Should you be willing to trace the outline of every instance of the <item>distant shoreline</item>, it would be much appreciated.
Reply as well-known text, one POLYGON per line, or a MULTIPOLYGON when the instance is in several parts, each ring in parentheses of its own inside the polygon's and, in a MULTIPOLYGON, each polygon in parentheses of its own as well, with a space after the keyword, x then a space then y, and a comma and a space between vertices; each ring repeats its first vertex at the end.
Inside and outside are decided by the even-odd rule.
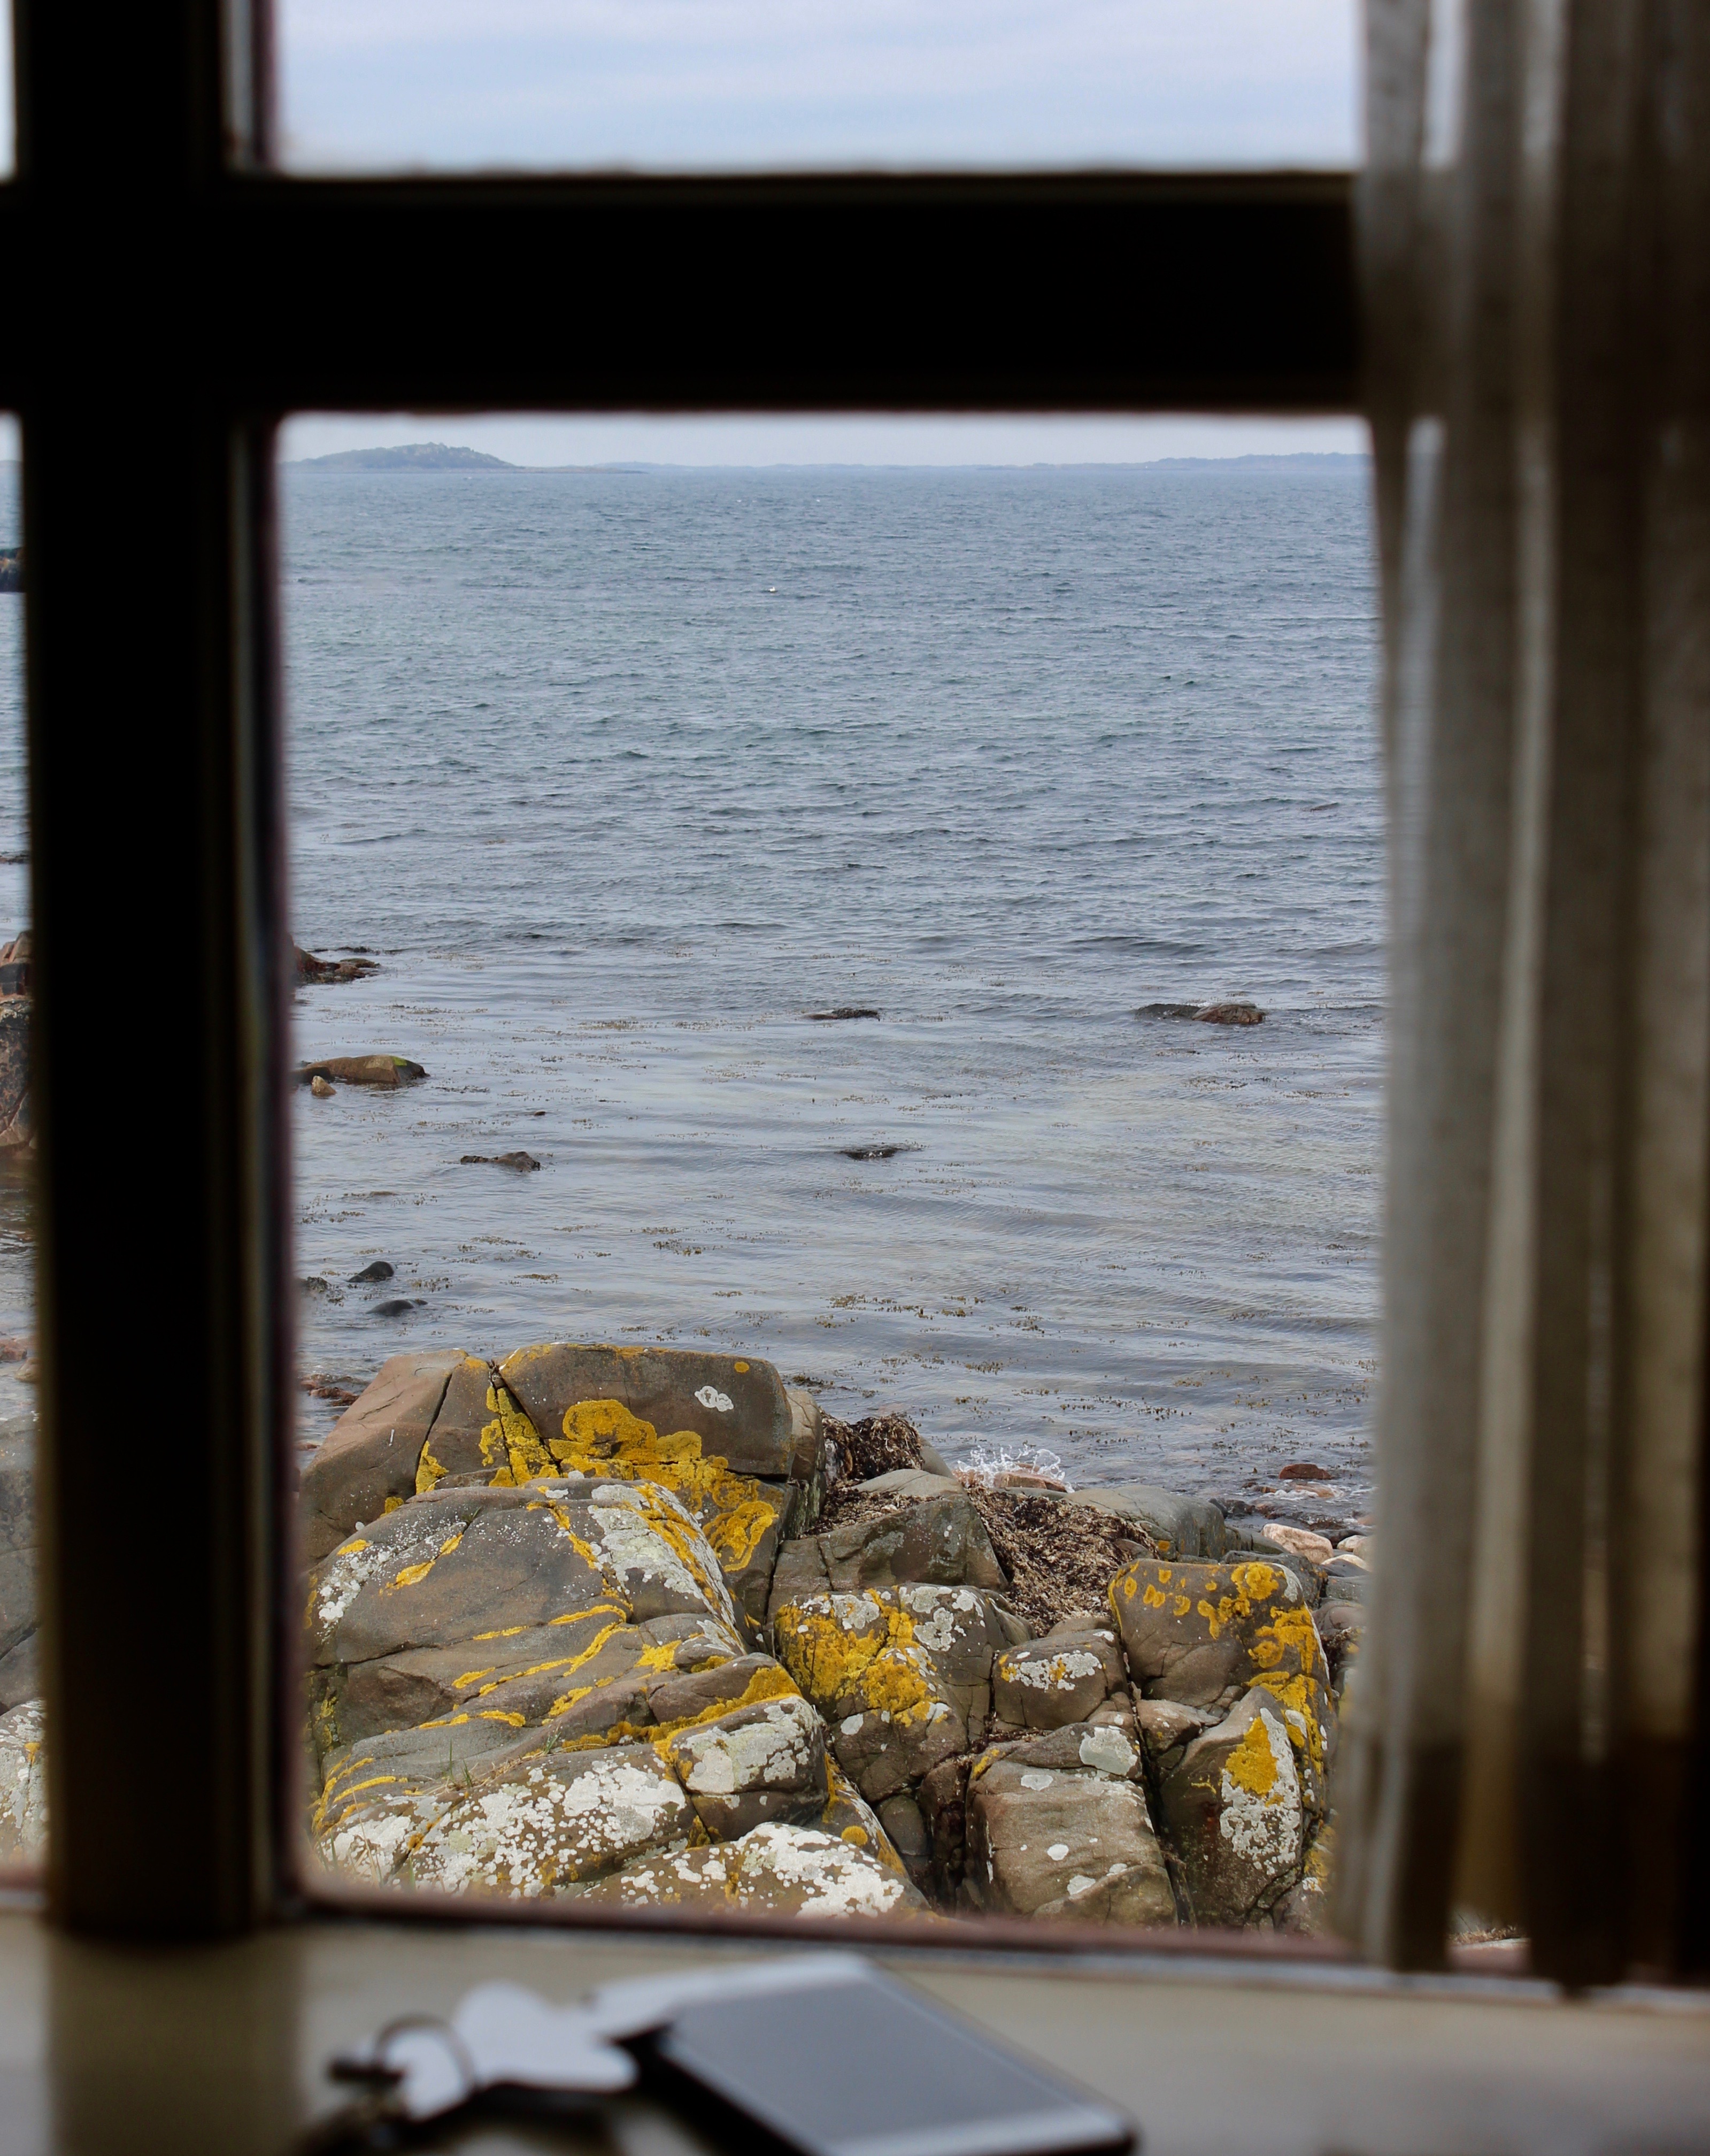
POLYGON ((1248 454, 1227 457, 1174 457, 1127 461, 929 464, 822 462, 719 465, 633 461, 542 466, 514 464, 474 450, 435 444, 346 451, 290 460, 283 469, 303 472, 525 474, 561 475, 642 475, 700 472, 832 473, 995 472, 1088 474, 1146 471, 1248 471, 1365 473, 1370 457, 1359 452, 1302 452, 1275 454, 1248 454))

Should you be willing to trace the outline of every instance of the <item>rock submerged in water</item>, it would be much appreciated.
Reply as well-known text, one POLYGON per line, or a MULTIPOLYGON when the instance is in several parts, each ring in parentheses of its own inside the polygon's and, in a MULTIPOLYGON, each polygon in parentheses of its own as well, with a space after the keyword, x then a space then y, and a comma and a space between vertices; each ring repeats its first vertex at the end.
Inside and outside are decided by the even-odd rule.
POLYGON ((30 1101, 33 1001, 29 993, 33 958, 32 937, 26 932, 0 947, 0 1151, 34 1147, 37 1135, 30 1101))
MULTIPOLYGON (((1032 1517, 1119 1525, 1149 1545, 1135 1502, 970 1491, 929 1470, 917 1433, 894 1413, 852 1428, 830 1423, 770 1364, 730 1355, 552 1343, 494 1363, 455 1353, 394 1357, 336 1427, 303 1475, 318 1851, 333 1872, 373 1884, 643 1907, 929 1917, 933 1908, 1104 1925, 1220 1922, 1308 1929, 1322 1922, 1326 1768, 1334 1743, 1335 1692, 1302 1584, 1281 1559, 1116 1561, 1111 1537, 1096 1610, 1064 1579, 1057 1620, 1023 1618, 1003 1558, 1032 1517), (828 1497, 825 1463, 835 1455, 845 1478, 828 1497)), ((1188 1502, 1149 1491, 1145 1502, 1180 1541, 1220 1539, 1188 1502)), ((1342 1667, 1357 1646, 1356 1610, 1329 1625, 1342 1667)))
POLYGON ((1267 1014, 1251 1000, 1232 999, 1205 1004, 1156 1002, 1138 1008, 1134 1014, 1136 1017, 1172 1019, 1185 1019, 1225 1025, 1247 1026, 1262 1023, 1267 1014))
POLYGON ((525 1151, 515 1151, 498 1156, 484 1156, 468 1153, 460 1157, 460 1165, 481 1164, 496 1165, 519 1173, 538 1172, 541 1165, 539 1160, 525 1151))
POLYGON ((426 1078, 428 1075, 423 1067, 407 1058, 392 1053, 377 1053, 360 1056, 332 1058, 300 1065, 295 1075, 298 1084, 310 1086, 315 1079, 391 1089, 426 1078))
POLYGON ((375 961, 365 957, 350 957, 339 961, 321 958, 294 942, 292 947, 294 978, 299 983, 348 983, 376 973, 380 969, 375 961))

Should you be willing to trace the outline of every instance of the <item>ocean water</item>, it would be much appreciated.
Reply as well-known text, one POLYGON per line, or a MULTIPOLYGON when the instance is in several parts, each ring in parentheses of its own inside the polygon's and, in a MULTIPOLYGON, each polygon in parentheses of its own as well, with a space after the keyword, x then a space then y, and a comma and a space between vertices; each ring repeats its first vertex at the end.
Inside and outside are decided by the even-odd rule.
MULTIPOLYGON (((1048 1447, 1078 1482, 1138 1477, 1224 1492, 1303 1456, 1365 1484, 1377 1286, 1384 940, 1372 542, 1362 469, 1190 469, 283 475, 294 932, 318 952, 370 952, 377 975, 300 992, 295 1045, 306 1057, 388 1049, 428 1069, 408 1090, 295 1096, 297 1246, 303 1371, 357 1386, 400 1348, 448 1343, 489 1353, 552 1337, 704 1345, 768 1357, 845 1416, 901 1405, 953 1459, 991 1445, 1048 1447), (1135 1014, 1145 1004, 1243 996, 1267 1014, 1242 1029, 1135 1014), (538 1173, 462 1162, 524 1147, 538 1173), (346 1284, 375 1258, 397 1268, 383 1285, 346 1284), (881 1015, 830 1024, 809 1014, 847 1004, 881 1015)), ((305 1395, 305 1441, 328 1428, 336 1405, 305 1395)))

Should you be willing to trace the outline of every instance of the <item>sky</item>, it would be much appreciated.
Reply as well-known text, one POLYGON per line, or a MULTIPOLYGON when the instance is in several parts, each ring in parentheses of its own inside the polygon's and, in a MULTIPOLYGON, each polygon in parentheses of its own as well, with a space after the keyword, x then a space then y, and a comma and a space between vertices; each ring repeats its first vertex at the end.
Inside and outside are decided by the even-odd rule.
MULTIPOLYGON (((669 170, 1109 165, 1346 166, 1358 158, 1359 0, 274 0, 283 159, 296 171, 581 167, 669 170)), ((13 162, 10 6, 0 0, 0 173, 13 162)))
POLYGON ((298 169, 582 166, 667 169, 1039 165, 1349 165, 1356 156, 1358 0, 275 0, 284 157, 298 169))
POLYGON ((598 416, 488 415, 473 418, 408 413, 381 417, 315 414, 293 419, 284 431, 279 454, 288 460, 362 447, 434 441, 473 447, 516 464, 542 465, 634 462, 713 465, 799 464, 931 465, 1147 462, 1163 457, 1363 450, 1364 426, 1354 419, 1297 421, 1246 418, 915 415, 598 416))

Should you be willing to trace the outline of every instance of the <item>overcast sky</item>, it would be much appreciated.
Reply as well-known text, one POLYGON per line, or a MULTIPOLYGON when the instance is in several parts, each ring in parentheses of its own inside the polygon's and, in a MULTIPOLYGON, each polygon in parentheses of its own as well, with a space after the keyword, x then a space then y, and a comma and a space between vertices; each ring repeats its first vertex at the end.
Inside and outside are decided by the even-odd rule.
POLYGON ((1175 418, 801 416, 704 418, 492 416, 476 419, 407 414, 382 418, 313 415, 294 420, 285 430, 280 452, 288 460, 367 445, 439 441, 478 448, 514 463, 540 465, 632 462, 737 465, 852 463, 925 465, 1144 462, 1164 456, 1290 453, 1299 450, 1359 450, 1365 445, 1364 425, 1352 420, 1300 422, 1175 418))
POLYGON ((275 0, 287 155, 298 167, 621 165, 730 169, 773 166, 1149 163, 1347 165, 1356 147, 1356 0, 275 0))

